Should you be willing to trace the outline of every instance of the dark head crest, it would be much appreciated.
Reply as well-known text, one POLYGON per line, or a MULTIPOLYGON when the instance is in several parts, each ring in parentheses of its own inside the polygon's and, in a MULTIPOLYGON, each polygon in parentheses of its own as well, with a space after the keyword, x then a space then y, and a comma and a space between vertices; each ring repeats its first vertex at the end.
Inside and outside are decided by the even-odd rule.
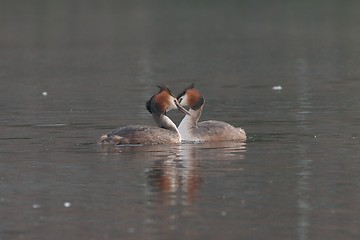
POLYGON ((170 89, 165 85, 164 84, 160 84, 156 86, 161 90, 159 92, 165 91, 169 93, 171 96, 172 94, 172 93, 170 89))
POLYGON ((186 88, 179 94, 178 94, 177 98, 178 100, 181 96, 185 95, 187 90, 195 88, 194 87, 194 83, 191 84, 191 85, 186 88))
POLYGON ((165 91, 172 96, 173 96, 169 88, 163 84, 159 84, 161 85, 156 86, 160 89, 158 93, 153 95, 146 103, 146 109, 151 113, 159 114, 164 110, 160 108, 159 107, 154 101, 156 96, 165 91))
POLYGON ((152 96, 146 103, 146 109, 151 113, 152 113, 150 105, 151 105, 151 101, 154 96, 152 96))

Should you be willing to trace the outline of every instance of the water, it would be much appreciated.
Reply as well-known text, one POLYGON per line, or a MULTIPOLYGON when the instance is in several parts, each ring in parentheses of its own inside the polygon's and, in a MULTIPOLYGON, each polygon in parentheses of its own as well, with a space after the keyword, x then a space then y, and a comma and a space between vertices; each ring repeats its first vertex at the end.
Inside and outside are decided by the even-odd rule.
MULTIPOLYGON (((338 1, 299 2, 263 1, 198 1, 194 2, 142 1, 117 2, 105 1, 76 2, 70 1, 20 1, 3 3, 0 12, 0 130, 0 211, 2 218, 0 225, 0 239, 300 239, 358 239, 360 219, 359 135, 360 131, 360 70, 359 3, 338 1), (176 94, 193 82, 205 94, 206 104, 202 119, 222 120, 245 129, 250 137, 246 143, 213 143, 114 148, 97 146, 95 142, 98 137, 116 127, 132 123, 154 124, 145 107, 145 101, 157 91, 155 84, 166 83, 176 94)), ((183 115, 174 111, 170 115, 178 124, 183 115)))

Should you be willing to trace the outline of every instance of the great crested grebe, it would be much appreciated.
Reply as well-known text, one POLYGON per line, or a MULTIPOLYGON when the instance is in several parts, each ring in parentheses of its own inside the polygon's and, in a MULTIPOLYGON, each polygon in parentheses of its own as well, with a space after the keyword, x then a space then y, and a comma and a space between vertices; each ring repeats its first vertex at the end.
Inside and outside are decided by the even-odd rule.
POLYGON ((226 141, 236 141, 234 140, 242 141, 246 141, 246 133, 242 128, 238 128, 224 122, 212 120, 200 122, 198 123, 200 117, 202 112, 205 101, 200 91, 194 88, 194 83, 188 87, 177 97, 179 101, 182 106, 189 106, 190 110, 189 109, 190 114, 185 116, 179 125, 178 128, 181 135, 182 141, 201 142, 226 141))
POLYGON ((173 109, 177 109, 186 114, 191 114, 180 105, 178 101, 167 87, 163 86, 157 86, 161 89, 157 94, 153 95, 146 103, 146 107, 153 117, 158 126, 130 125, 118 128, 108 134, 104 135, 99 138, 98 143, 102 145, 109 144, 123 145, 130 144, 156 144, 177 143, 181 142, 180 134, 175 124, 165 113, 173 109))

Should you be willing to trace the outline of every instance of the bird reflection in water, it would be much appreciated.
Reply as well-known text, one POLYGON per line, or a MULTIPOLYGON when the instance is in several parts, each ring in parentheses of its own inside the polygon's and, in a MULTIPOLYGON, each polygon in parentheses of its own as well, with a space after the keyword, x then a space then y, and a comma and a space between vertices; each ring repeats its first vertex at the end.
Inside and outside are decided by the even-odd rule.
POLYGON ((198 191, 202 182, 202 178, 199 169, 199 162, 195 155, 195 148, 190 149, 187 147, 179 146, 179 153, 175 155, 171 155, 164 159, 155 161, 152 168, 148 172, 148 180, 149 186, 151 186, 153 191, 155 191, 161 194, 161 201, 167 205, 176 205, 180 202, 181 205, 187 205, 196 200, 198 196, 198 191))
POLYGON ((239 171, 239 168, 232 168, 230 162, 236 161, 240 161, 245 158, 246 143, 226 141, 227 142, 216 142, 189 144, 168 144, 144 146, 138 146, 98 148, 105 160, 112 159, 118 163, 121 162, 122 164, 116 164, 120 171, 143 171, 138 167, 146 165, 144 173, 146 181, 145 185, 139 188, 144 190, 144 197, 146 206, 145 210, 142 214, 145 231, 157 234, 167 234, 172 233, 177 229, 182 229, 182 224, 186 219, 199 213, 200 200, 203 198, 203 188, 211 186, 202 184, 206 181, 206 176, 215 172, 227 173, 235 171, 239 171), (127 160, 124 167, 122 160, 127 160), (131 169, 126 169, 130 165, 131 169))
POLYGON ((240 160, 244 158, 244 153, 246 150, 246 143, 242 142, 216 142, 218 143, 186 144, 182 144, 178 146, 178 153, 174 154, 168 155, 162 159, 156 160, 151 168, 147 172, 148 184, 151 189, 150 191, 159 193, 160 199, 159 199, 163 204, 170 205, 189 205, 195 202, 199 197, 199 193, 203 180, 202 172, 205 171, 201 167, 203 161, 208 159, 225 160, 240 160))

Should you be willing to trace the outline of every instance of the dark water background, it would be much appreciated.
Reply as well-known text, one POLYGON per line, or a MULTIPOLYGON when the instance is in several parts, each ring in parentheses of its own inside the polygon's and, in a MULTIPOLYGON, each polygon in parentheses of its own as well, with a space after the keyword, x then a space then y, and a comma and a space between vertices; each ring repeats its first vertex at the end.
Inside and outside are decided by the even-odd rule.
MULTIPOLYGON (((360 93, 360 3, 356 1, 43 1, 3 1, 0 10, 0 239, 308 239, 360 239, 360 233, 360 93), (98 137, 116 127, 132 123, 154 124, 144 105, 146 100, 157 91, 155 84, 166 83, 176 94, 192 82, 205 94, 206 105, 202 119, 222 120, 245 129, 249 137, 247 144, 233 143, 192 144, 113 148, 101 148, 94 143, 98 137), (273 90, 272 86, 282 86, 282 90, 273 90)), ((169 115, 179 124, 182 114, 175 112, 169 115)))

